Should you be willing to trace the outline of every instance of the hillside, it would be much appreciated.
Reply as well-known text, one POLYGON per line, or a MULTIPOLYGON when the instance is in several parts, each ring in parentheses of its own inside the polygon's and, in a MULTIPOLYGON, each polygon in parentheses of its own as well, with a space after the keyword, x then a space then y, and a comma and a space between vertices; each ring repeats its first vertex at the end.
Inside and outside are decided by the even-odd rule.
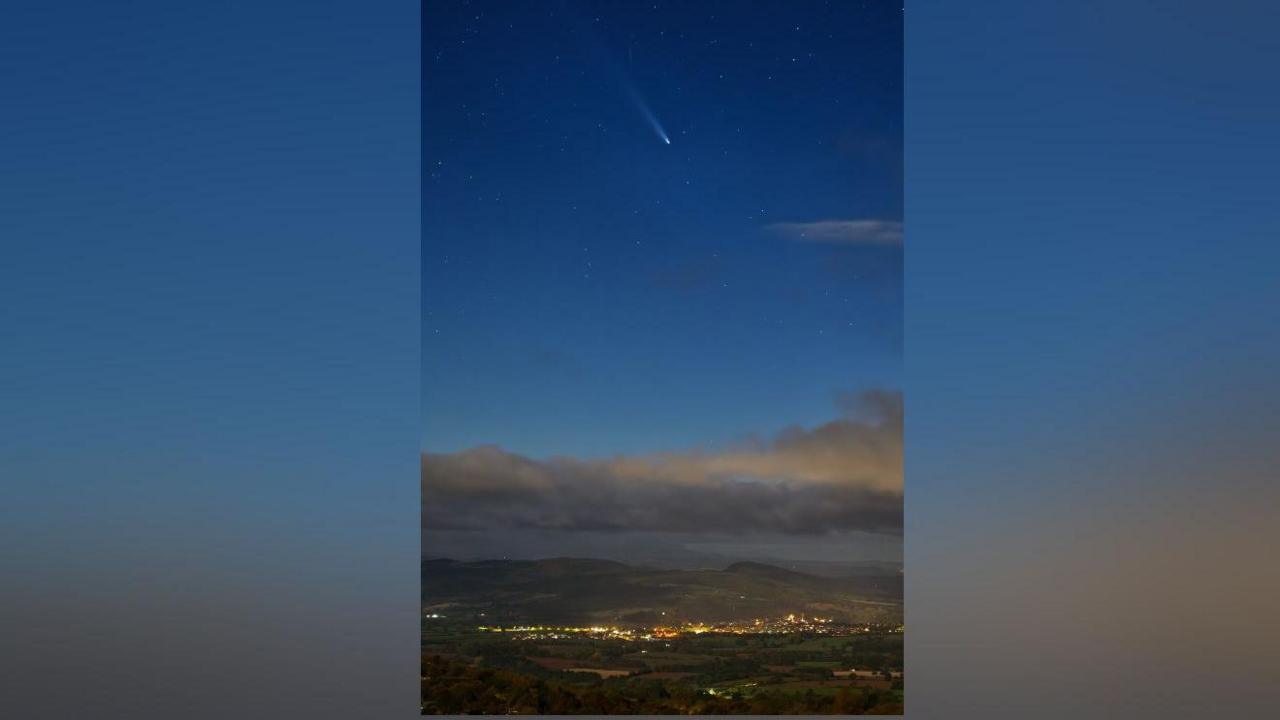
POLYGON ((439 559, 422 562, 422 600, 424 608, 453 615, 483 613, 495 622, 675 624, 684 621, 728 621, 802 613, 851 622, 901 622, 902 612, 902 577, 882 576, 823 577, 756 562, 737 562, 724 569, 676 570, 634 566, 606 560, 560 558, 531 561, 494 560, 467 562, 439 559))

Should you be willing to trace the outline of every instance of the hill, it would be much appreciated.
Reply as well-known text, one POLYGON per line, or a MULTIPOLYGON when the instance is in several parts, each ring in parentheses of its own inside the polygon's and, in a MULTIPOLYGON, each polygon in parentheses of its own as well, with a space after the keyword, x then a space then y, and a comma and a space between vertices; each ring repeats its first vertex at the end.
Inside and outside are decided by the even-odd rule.
POLYGON ((495 622, 663 624, 687 621, 731 621, 798 613, 828 617, 847 622, 900 622, 902 617, 902 577, 871 576, 823 577, 756 562, 737 562, 723 569, 673 570, 629 565, 608 560, 569 558, 541 560, 491 560, 471 562, 437 559, 422 561, 422 600, 424 608, 453 615, 482 613, 495 622))

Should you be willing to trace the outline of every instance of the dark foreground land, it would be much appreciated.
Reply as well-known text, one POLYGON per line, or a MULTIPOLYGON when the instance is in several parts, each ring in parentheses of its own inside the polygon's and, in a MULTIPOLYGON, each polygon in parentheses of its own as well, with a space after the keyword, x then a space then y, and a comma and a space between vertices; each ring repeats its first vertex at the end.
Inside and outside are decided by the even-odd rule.
POLYGON ((807 576, 799 578, 753 565, 749 572, 651 577, 632 568, 587 565, 566 569, 562 560, 549 565, 562 582, 556 583, 538 563, 490 566, 489 581, 478 589, 446 572, 437 594, 428 589, 429 577, 424 563, 422 712, 428 714, 897 714, 903 713, 903 640, 899 591, 861 593, 858 583, 807 576), (540 621, 529 613, 553 606, 556 586, 591 592, 593 603, 567 603, 554 620, 540 621), (720 599, 706 605, 715 616, 697 620, 691 597, 720 599), (726 590, 738 601, 746 594, 745 611, 732 611, 726 590), (606 584, 592 574, 603 567, 611 575, 606 584), (625 592, 589 590, 621 585, 625 592), (800 611, 782 613, 788 604, 800 606, 800 611))

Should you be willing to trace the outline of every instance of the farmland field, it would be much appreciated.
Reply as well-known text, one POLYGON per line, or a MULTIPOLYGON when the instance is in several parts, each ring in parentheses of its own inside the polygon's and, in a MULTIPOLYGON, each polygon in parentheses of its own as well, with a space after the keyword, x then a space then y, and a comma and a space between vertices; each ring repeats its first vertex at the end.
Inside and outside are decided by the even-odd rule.
POLYGON ((512 698, 529 697, 516 711, 552 714, 591 713, 773 713, 846 714, 902 712, 902 631, 888 627, 874 627, 848 636, 824 637, 809 633, 759 636, 712 633, 688 634, 670 638, 641 640, 612 638, 601 635, 548 639, 544 633, 477 632, 467 621, 437 620, 426 625, 423 649, 423 712, 453 714, 467 709, 511 709, 512 698), (865 668, 883 673, 873 677, 835 677, 833 671, 865 668))

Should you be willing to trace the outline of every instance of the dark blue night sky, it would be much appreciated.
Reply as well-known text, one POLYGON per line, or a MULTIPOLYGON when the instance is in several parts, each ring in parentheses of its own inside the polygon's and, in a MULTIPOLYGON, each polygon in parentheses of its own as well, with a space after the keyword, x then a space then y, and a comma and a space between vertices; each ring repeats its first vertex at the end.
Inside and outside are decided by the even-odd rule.
POLYGON ((632 560, 636 546, 736 556, 846 558, 855 532, 867 557, 900 556, 902 295, 902 18, 900 5, 844 2, 575 2, 436 2, 425 5, 423 57, 423 483, 427 554, 612 554, 632 560))
POLYGON ((424 11, 424 121, 423 371, 424 449, 447 452, 490 443, 531 455, 645 452, 724 442, 751 433, 831 419, 834 392, 899 386, 901 358, 901 247, 896 243, 902 215, 901 7, 888 3, 810 2, 428 2, 424 11), (665 144, 643 110, 646 105, 671 141, 665 144), (821 222, 817 236, 804 238, 804 224, 821 222))

